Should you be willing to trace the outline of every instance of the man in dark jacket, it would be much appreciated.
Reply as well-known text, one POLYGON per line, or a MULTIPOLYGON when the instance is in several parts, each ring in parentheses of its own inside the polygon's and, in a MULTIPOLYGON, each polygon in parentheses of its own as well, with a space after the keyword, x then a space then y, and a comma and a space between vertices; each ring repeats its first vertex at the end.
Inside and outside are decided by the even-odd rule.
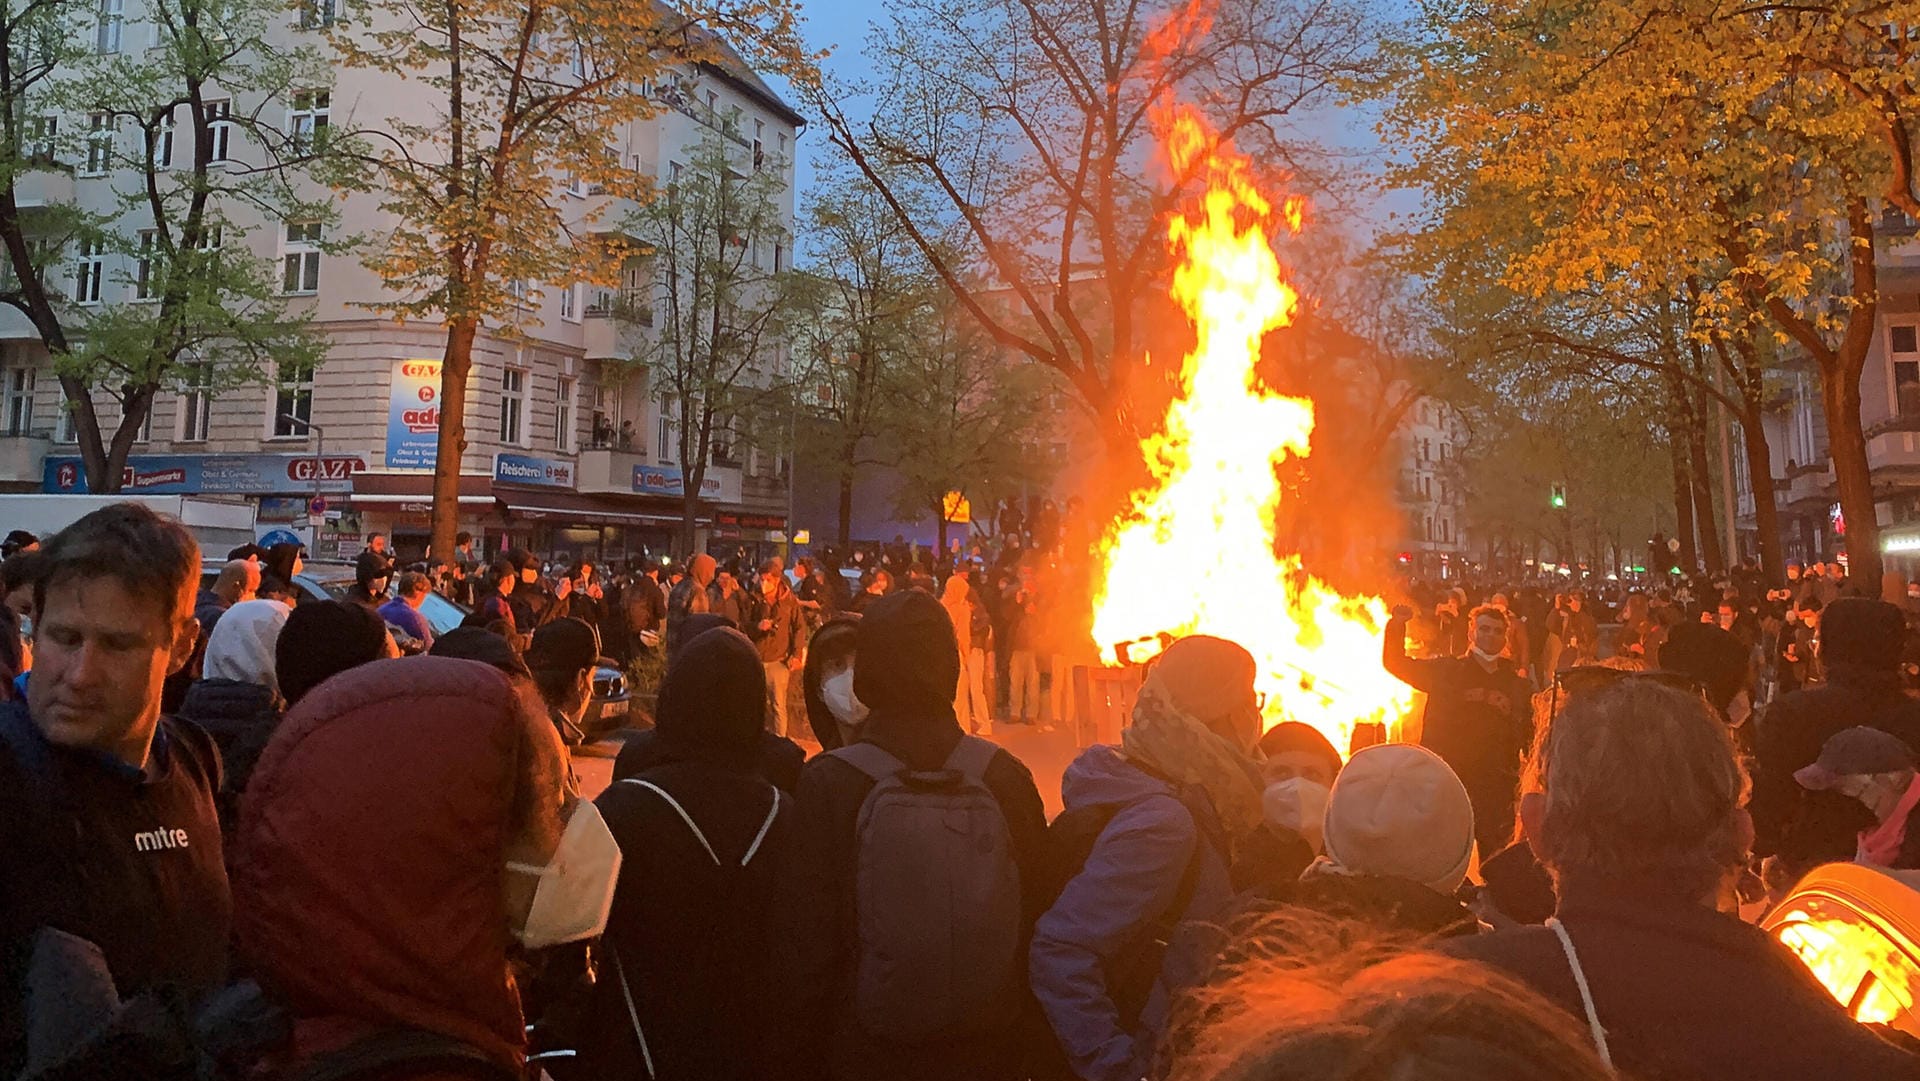
MULTIPOLYGON (((188 661, 198 633, 191 607, 200 570, 198 546, 182 526, 138 504, 120 503, 93 511, 48 541, 36 594, 36 661, 25 702, 0 705, 0 973, 0 1077, 21 1075, 28 1028, 49 1023, 33 1011, 72 1004, 28 989, 30 964, 40 954, 42 971, 76 959, 76 939, 97 948, 97 964, 111 983, 102 992, 129 998, 168 986, 191 995, 214 989, 226 978, 230 897, 215 803, 222 768, 214 744, 200 728, 161 715, 162 681, 188 661)), ((69 1051, 70 1039, 49 1052, 69 1051)))
POLYGON ((369 580, 389 579, 393 576, 396 560, 388 548, 386 536, 380 533, 372 533, 368 535, 366 547, 361 551, 356 559, 356 571, 364 573, 369 580))
MULTIPOLYGON (((1031 1011, 1024 973, 1013 973, 1008 1022, 985 1031, 959 1032, 908 1044, 865 1030, 854 1014, 855 982, 862 927, 855 914, 860 812, 877 783, 852 763, 830 754, 812 759, 801 775, 799 801, 806 852, 802 889, 813 930, 802 938, 806 951, 804 986, 817 998, 806 1008, 824 1021, 831 1047, 796 1049, 791 1058, 798 1068, 811 1061, 829 1061, 835 1081, 875 1081, 911 1077, 925 1081, 1010 1081, 1027 1076, 1031 1011)), ((955 636, 939 601, 916 590, 876 599, 858 626, 854 693, 870 712, 859 728, 861 742, 877 746, 915 771, 942 770, 964 738, 952 706, 960 670, 955 636)), ((1045 810, 1030 773, 1018 759, 1000 749, 989 762, 982 781, 1003 814, 1023 899, 1019 957, 1044 900, 1045 810)), ((944 897, 927 899, 930 906, 951 903, 944 897)))
POLYGON ((667 612, 666 596, 660 584, 660 571, 657 564, 649 563, 621 591, 619 602, 627 633, 629 661, 643 650, 657 647, 667 612), (654 646, 647 645, 643 635, 654 635, 654 646))
POLYGON ((558 590, 550 588, 542 576, 539 558, 529 552, 517 551, 508 554, 521 576, 508 601, 513 610, 518 634, 529 635, 543 625, 569 615, 570 583, 563 579, 558 590))
POLYGON ((1865 824, 1863 807, 1856 801, 1834 792, 1807 792, 1794 781, 1794 773, 1814 763, 1828 739, 1847 727, 1864 726, 1888 732, 1920 752, 1920 702, 1905 696, 1897 669, 1906 634, 1905 620, 1896 607, 1883 601, 1843 597, 1821 611, 1820 654, 1827 672, 1827 683, 1781 696, 1759 720, 1752 803, 1757 855, 1779 857, 1786 879, 1820 863, 1853 858, 1856 834, 1865 824))
POLYGON ((752 594, 752 613, 747 630, 762 660, 772 704, 770 718, 776 735, 789 736, 787 697, 791 673, 799 668, 804 658, 805 628, 799 602, 776 561, 770 561, 761 568, 757 589, 752 594))
POLYGON ((1471 612, 1471 645, 1465 656, 1416 660, 1406 655, 1406 626, 1413 613, 1405 607, 1396 608, 1384 632, 1383 665, 1389 673, 1429 695, 1420 742, 1445 760, 1464 783, 1473 802, 1476 834, 1483 852, 1495 852, 1512 838, 1514 802, 1520 759, 1531 736, 1530 710, 1531 686, 1504 654, 1510 617, 1499 609, 1483 606, 1471 612))
POLYGON ((1503 968, 1579 1018, 1624 1076, 1680 1081, 1783 1081, 1812 1078, 1835 1081, 1920 1077, 1920 1061, 1853 1021, 1788 949, 1760 930, 1722 911, 1745 864, 1753 826, 1741 802, 1747 779, 1726 726, 1701 698, 1645 678, 1626 677, 1610 686, 1571 696, 1537 746, 1520 812, 1528 842, 1554 880, 1558 895, 1555 919, 1546 926, 1516 928, 1449 943, 1447 952, 1503 968))
POLYGON ((666 648, 671 654, 680 643, 681 629, 689 616, 716 611, 714 584, 718 571, 717 561, 710 555, 702 553, 688 561, 686 577, 673 587, 667 605, 666 618, 666 648))

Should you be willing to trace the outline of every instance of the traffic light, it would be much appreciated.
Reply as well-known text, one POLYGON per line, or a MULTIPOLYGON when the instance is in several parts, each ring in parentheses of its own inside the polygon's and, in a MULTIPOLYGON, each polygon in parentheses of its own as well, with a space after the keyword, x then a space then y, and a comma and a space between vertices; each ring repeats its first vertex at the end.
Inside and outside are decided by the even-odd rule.
POLYGON ((1565 484, 1556 483, 1551 486, 1550 497, 1550 504, 1555 509, 1564 509, 1567 504, 1565 484))

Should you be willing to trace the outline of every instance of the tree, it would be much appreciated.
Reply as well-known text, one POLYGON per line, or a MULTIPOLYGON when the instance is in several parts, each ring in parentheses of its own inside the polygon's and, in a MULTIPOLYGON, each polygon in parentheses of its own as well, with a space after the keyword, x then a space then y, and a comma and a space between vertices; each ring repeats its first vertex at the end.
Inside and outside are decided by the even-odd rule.
POLYGON ((835 480, 838 489, 837 542, 843 551, 850 545, 855 482, 862 469, 886 463, 879 440, 891 405, 887 395, 907 388, 897 371, 904 355, 920 346, 914 334, 926 321, 918 316, 936 302, 942 287, 906 227, 865 179, 842 163, 827 162, 824 182, 810 195, 805 212, 811 259, 797 291, 793 328, 796 386, 802 389, 808 420, 808 456, 835 480))
POLYGON ((946 552, 952 513, 960 500, 987 509, 998 505, 999 498, 1046 479, 1046 461, 1039 448, 1055 412, 1051 406, 1056 375, 1041 368, 1009 363, 987 334, 948 298, 946 303, 923 308, 912 322, 917 348, 905 351, 886 373, 896 383, 885 396, 881 441, 901 478, 895 510, 909 521, 931 512, 937 524, 937 550, 946 552))
MULTIPOLYGON (((1890 171, 1883 144, 1865 137, 1859 102, 1822 70, 1786 55, 1772 9, 1723 9, 1700 1, 1649 9, 1620 1, 1571 8, 1564 0, 1505 0, 1468 18, 1438 4, 1426 8, 1423 38, 1401 54, 1407 61, 1379 85, 1392 100, 1388 126, 1407 149, 1396 181, 1426 185, 1435 196, 1422 238, 1437 261, 1484 267, 1491 247, 1500 282, 1529 298, 1591 294, 1601 311, 1619 313, 1682 303, 1687 315, 1667 353, 1701 380, 1717 368, 1743 378, 1755 370, 1741 350, 1765 337, 1803 351, 1820 369, 1839 497, 1849 521, 1866 520, 1848 539, 1857 574, 1877 581, 1881 557, 1859 408, 1859 384, 1877 306, 1873 220, 1866 199, 1890 171), (1707 350, 1718 364, 1689 356, 1707 350)), ((1754 442, 1755 416, 1730 400, 1754 442)), ((1749 405, 1757 380, 1732 383, 1749 405)), ((1690 452, 1696 486, 1707 470, 1690 452)))
POLYGON ((1151 166, 1156 110, 1174 96, 1197 105, 1216 137, 1275 167, 1313 173, 1322 164, 1291 122, 1332 97, 1335 80, 1369 64, 1374 36, 1357 7, 1306 0, 1225 0, 1196 6, 1167 0, 990 0, 958 6, 935 0, 898 0, 868 39, 875 79, 856 87, 821 84, 811 101, 833 141, 877 190, 965 311, 1005 350, 1058 371, 1094 414, 1115 461, 1139 465, 1138 439, 1162 412, 1169 382, 1149 357, 1170 354, 1146 348, 1153 320, 1142 309, 1163 298, 1168 253, 1162 222, 1194 192, 1195 174, 1169 175, 1151 166), (872 120, 856 123, 838 104, 850 94, 872 95, 872 120))
POLYGON ((786 394, 786 374, 776 362, 795 303, 795 276, 773 265, 772 250, 787 239, 776 197, 784 189, 784 169, 754 170, 723 137, 709 137, 698 147, 663 197, 640 210, 625 226, 647 251, 645 261, 660 286, 660 307, 634 361, 646 364, 654 375, 650 388, 672 418, 683 476, 681 543, 691 552, 701 490, 710 463, 752 432, 741 431, 740 419, 762 412, 769 401, 786 394))
POLYGON ((406 0, 348 0, 347 17, 329 32, 344 64, 422 83, 434 92, 427 115, 392 116, 354 140, 356 168, 334 177, 347 190, 372 190, 394 223, 384 245, 365 259, 399 295, 375 306, 400 318, 440 319, 447 328, 433 497, 432 546, 437 553, 453 549, 461 459, 465 450, 465 402, 474 344, 484 325, 517 334, 526 320, 518 292, 539 295, 538 283, 610 285, 630 249, 607 216, 653 196, 651 178, 622 160, 612 140, 625 125, 650 118, 663 102, 691 108, 690 85, 701 71, 745 63, 809 79, 812 59, 799 42, 792 0, 718 0, 678 6, 610 0, 468 0, 443 5, 406 0), (570 180, 605 195, 577 214, 562 195, 570 180))
POLYGON ((314 48, 282 44, 270 30, 283 14, 282 5, 254 0, 154 0, 146 9, 152 45, 134 49, 116 16, 98 15, 90 35, 79 35, 71 4, 35 3, 0 17, 0 238, 11 272, 0 298, 34 323, 59 378, 91 490, 118 492, 128 456, 161 388, 191 387, 202 394, 265 379, 274 368, 311 371, 325 352, 305 313, 292 308, 274 264, 250 246, 263 223, 274 233, 283 221, 326 220, 326 205, 299 192, 316 152, 256 115, 215 113, 215 101, 285 98, 296 86, 323 85, 327 69, 314 48), (30 214, 21 208, 21 184, 76 172, 107 177, 112 187, 101 201, 62 201, 30 214), (101 389, 119 404, 119 423, 106 438, 93 397, 101 389), (77 271, 71 293, 48 282, 49 270, 71 266, 77 271), (87 130, 58 130, 61 116, 87 118, 87 130), (135 299, 122 302, 105 285, 126 286, 135 299), (132 264, 133 271, 107 270, 109 260, 132 264))

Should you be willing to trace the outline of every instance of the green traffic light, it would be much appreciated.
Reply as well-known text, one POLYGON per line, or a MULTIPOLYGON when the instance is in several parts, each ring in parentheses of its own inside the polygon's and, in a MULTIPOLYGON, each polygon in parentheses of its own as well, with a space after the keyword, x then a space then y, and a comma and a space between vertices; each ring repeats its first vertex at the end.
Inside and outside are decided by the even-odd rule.
POLYGON ((1556 493, 1552 496, 1551 503, 1554 508, 1564 508, 1566 504, 1565 496, 1556 493))

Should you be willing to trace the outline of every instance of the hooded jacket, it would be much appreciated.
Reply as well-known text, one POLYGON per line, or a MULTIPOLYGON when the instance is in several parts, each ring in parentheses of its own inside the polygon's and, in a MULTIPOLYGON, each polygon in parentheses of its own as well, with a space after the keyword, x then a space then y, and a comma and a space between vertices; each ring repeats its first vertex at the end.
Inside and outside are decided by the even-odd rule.
POLYGON ((1030 974, 1036 996, 1071 1066, 1086 1081, 1130 1081, 1146 1075, 1156 1034, 1166 1019, 1170 985, 1186 981, 1164 970, 1136 1025, 1125 1026, 1106 976, 1123 955, 1138 947, 1186 890, 1191 890, 1180 921, 1217 921, 1229 911, 1233 894, 1224 837, 1206 809, 1205 796, 1178 790, 1173 784, 1138 767, 1117 747, 1098 744, 1084 752, 1067 768, 1061 787, 1066 811, 1092 807, 1117 808, 1081 869, 1038 922, 1030 955, 1030 974))
MULTIPOLYGON (((244 798, 235 856, 236 940, 261 981, 294 1015, 292 1048, 275 1076, 291 1077, 313 1059, 393 1028, 417 1030, 458 1041, 508 1072, 520 1069, 524 1036, 518 993, 508 964, 509 920, 502 891, 511 801, 526 765, 525 726, 545 719, 527 718, 504 674, 474 661, 421 657, 374 662, 343 674, 311 692, 291 711, 261 758, 244 798)), ((394 1081, 439 1078, 443 1074, 402 1072, 394 1081)))
POLYGON ((610 956, 602 963, 581 1052, 583 1077, 610 1081, 649 1076, 625 1001, 630 992, 656 1077, 715 1080, 784 1077, 791 1052, 792 1001, 800 994, 797 972, 798 909, 791 892, 798 875, 799 839, 794 801, 759 774, 765 707, 765 678, 757 651, 739 631, 723 628, 704 632, 686 645, 662 685, 655 738, 656 764, 610 787, 596 801, 625 856, 604 944, 610 956))
POLYGON ((802 687, 808 722, 815 740, 825 750, 830 751, 844 744, 834 717, 823 696, 822 687, 827 667, 854 654, 857 629, 861 615, 849 612, 838 615, 824 623, 811 637, 802 675, 802 687))
MULTIPOLYGON (((830 1048, 806 1048, 789 1056, 790 1062, 831 1061, 836 1081, 912 1077, 926 1081, 995 1081, 1025 1077, 1031 1009, 1004 1031, 905 1046, 861 1030, 851 1013, 858 933, 854 905, 858 817, 874 782, 852 764, 824 754, 810 761, 800 776, 799 805, 805 848, 802 895, 809 928, 802 938, 802 986, 811 997, 803 1011, 830 1032, 830 1048)), ((860 735, 916 770, 938 770, 963 738, 952 706, 960 662, 951 626, 938 601, 923 592, 905 591, 875 600, 858 624, 854 692, 871 710, 860 735)), ((1005 817, 1025 900, 1023 942, 1044 902, 1046 824, 1044 808, 1030 773, 1020 761, 1002 749, 992 760, 983 779, 1005 817)))

